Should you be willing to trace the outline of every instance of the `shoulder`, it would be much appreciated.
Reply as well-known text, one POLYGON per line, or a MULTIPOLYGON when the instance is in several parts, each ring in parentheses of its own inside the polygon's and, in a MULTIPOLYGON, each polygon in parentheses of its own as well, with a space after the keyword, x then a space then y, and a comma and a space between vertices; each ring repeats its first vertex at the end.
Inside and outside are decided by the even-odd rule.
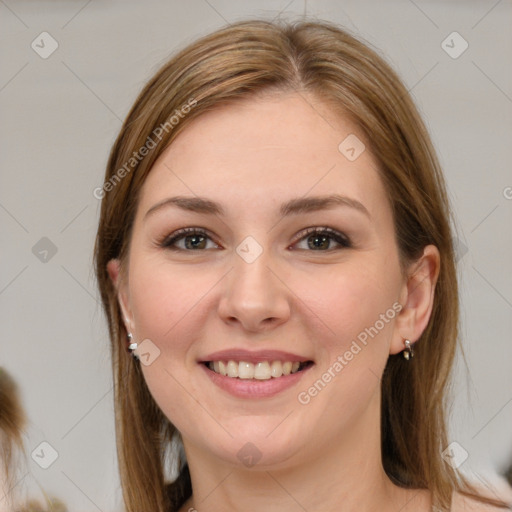
MULTIPOLYGON (((457 492, 453 493, 451 512, 504 512, 506 509, 484 503, 474 498, 469 497, 457 492)), ((509 510, 511 510, 510 505, 511 501, 509 496, 500 495, 499 498, 509 504, 509 510)), ((482 493, 483 496, 490 497, 488 492, 486 493, 482 493)), ((497 495, 492 497, 496 499, 497 495)))

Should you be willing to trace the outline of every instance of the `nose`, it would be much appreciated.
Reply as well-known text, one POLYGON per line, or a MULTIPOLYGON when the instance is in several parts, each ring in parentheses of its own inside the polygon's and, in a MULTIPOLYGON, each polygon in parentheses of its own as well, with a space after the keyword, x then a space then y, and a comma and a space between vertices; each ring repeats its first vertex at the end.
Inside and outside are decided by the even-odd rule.
POLYGON ((286 322, 290 317, 291 308, 290 303, 291 294, 277 271, 272 269, 272 262, 266 257, 265 252, 254 261, 249 263, 234 253, 234 268, 227 274, 218 308, 218 312, 223 321, 232 325, 238 325, 246 331, 255 332, 265 332, 286 322))

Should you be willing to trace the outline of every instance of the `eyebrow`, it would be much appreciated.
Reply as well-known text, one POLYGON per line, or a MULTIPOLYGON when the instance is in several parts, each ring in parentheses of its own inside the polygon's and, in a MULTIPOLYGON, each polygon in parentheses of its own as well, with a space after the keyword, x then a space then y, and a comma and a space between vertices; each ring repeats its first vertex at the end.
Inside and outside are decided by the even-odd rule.
MULTIPOLYGON (((350 207, 362 213, 371 220, 371 215, 367 209, 361 202, 349 197, 336 194, 331 195, 296 198, 283 203, 280 208, 280 214, 282 217, 291 215, 312 212, 329 209, 339 206, 350 207)), ((218 203, 202 197, 194 196, 177 196, 168 198, 152 206, 145 214, 145 218, 166 207, 172 206, 180 208, 184 210, 202 214, 224 216, 225 212, 222 206, 218 203)))

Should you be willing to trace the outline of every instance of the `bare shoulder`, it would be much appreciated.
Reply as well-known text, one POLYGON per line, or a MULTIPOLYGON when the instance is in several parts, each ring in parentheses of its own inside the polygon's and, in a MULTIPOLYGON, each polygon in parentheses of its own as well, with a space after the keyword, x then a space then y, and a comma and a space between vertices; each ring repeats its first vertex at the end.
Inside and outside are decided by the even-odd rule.
MULTIPOLYGON (((507 510, 503 508, 498 507, 484 503, 473 498, 468 497, 460 493, 456 492, 453 496, 452 503, 451 512, 503 512, 507 510)), ((508 510, 512 510, 512 508, 510 507, 510 499, 504 496, 500 496, 500 499, 504 500, 509 506, 508 510)), ((484 495, 488 496, 488 493, 484 495)))

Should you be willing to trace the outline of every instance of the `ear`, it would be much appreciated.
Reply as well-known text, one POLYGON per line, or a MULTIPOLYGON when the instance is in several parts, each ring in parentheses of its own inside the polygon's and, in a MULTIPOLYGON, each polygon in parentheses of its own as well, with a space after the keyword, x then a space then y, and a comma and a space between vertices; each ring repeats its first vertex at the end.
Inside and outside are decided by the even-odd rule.
POLYGON ((397 317, 389 354, 396 354, 404 350, 404 340, 409 340, 412 344, 418 340, 428 324, 433 308, 435 288, 440 270, 440 255, 438 249, 433 245, 429 245, 424 248, 423 255, 408 268, 406 280, 403 285, 399 302, 403 307, 397 317))
POLYGON ((129 298, 127 290, 127 284, 122 277, 120 259, 111 259, 107 265, 107 271, 112 282, 117 292, 117 298, 123 316, 125 327, 128 332, 133 332, 134 328, 133 318, 129 302, 129 298))

